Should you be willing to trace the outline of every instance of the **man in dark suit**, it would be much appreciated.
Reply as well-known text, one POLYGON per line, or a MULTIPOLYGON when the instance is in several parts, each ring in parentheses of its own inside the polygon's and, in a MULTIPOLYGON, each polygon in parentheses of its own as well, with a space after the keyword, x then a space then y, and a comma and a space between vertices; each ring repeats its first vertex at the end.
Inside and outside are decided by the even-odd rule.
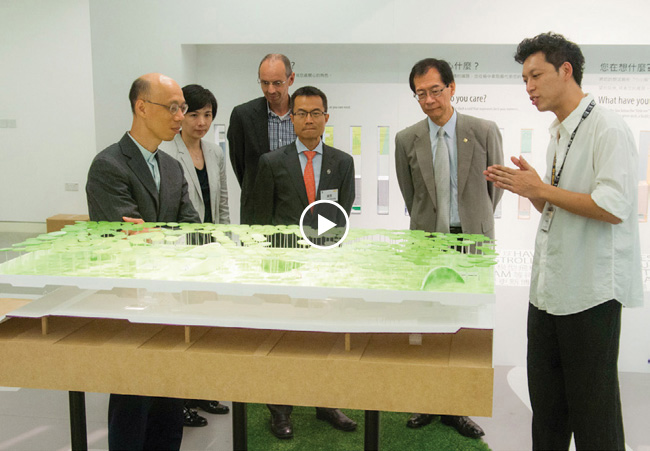
MULTIPOLYGON (((188 188, 180 163, 170 156, 157 150, 162 140, 171 140, 179 132, 181 123, 187 108, 181 89, 175 81, 161 74, 147 74, 134 81, 129 96, 133 113, 132 129, 123 136, 121 140, 105 149, 94 158, 89 171, 86 189, 90 220, 97 221, 157 222, 201 222, 189 199, 188 188)), ((111 394, 108 413, 109 445, 110 450, 180 449, 183 429, 183 399, 111 394)))
POLYGON ((289 116, 289 88, 293 83, 295 78, 290 61, 286 56, 279 54, 269 54, 264 57, 258 68, 258 81, 262 89, 264 96, 235 107, 232 112, 227 133, 231 163, 241 188, 240 209, 240 224, 249 224, 253 223, 253 208, 252 193, 260 155, 287 145, 295 140, 293 125, 289 116))
MULTIPOLYGON (((354 164, 351 156, 339 150, 323 144, 321 137, 329 117, 327 113, 327 99, 324 93, 317 88, 306 86, 295 91, 291 98, 291 117, 297 137, 295 142, 275 151, 262 155, 254 188, 254 219, 257 224, 289 225, 299 224, 302 211, 316 200, 327 198, 340 204, 349 215, 354 198, 354 164)), ((271 430, 277 438, 290 438, 294 435, 290 417, 292 406, 280 405, 268 405, 271 415, 271 430)), ((328 408, 317 408, 317 418, 328 421, 336 428, 347 431, 356 430, 356 423, 338 409, 328 408)), ((328 211, 316 210, 321 214, 339 225, 345 225, 339 216, 330 216, 328 211)), ((316 225, 317 213, 309 213, 304 221, 312 226, 316 225)))
MULTIPOLYGON (((452 69, 446 61, 428 58, 417 62, 411 71, 409 82, 415 98, 428 118, 396 134, 396 169, 398 182, 410 216, 410 228, 432 232, 483 234, 494 239, 494 220, 493 213, 503 192, 484 178, 483 173, 489 166, 503 162, 502 142, 500 133, 495 123, 456 112, 450 102, 456 90, 452 69)), ((485 434, 483 430, 467 416, 442 415, 441 421, 456 428, 463 435, 477 439, 485 434)), ((408 427, 417 428, 430 423, 434 416, 426 414, 414 414, 407 422, 408 427)))

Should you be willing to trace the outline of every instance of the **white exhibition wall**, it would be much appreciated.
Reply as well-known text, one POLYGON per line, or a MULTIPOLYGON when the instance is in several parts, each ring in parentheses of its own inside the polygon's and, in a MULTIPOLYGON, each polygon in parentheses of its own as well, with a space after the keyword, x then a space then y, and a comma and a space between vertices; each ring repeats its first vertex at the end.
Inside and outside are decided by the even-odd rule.
MULTIPOLYGON (((350 151, 350 125, 362 126, 362 214, 353 216, 353 225, 361 227, 402 228, 408 225, 391 163, 390 167, 389 215, 376 215, 377 126, 390 126, 391 152, 395 132, 423 117, 408 88, 407 75, 414 60, 431 55, 453 60, 456 49, 485 49, 479 60, 481 65, 497 60, 502 67, 485 72, 514 73, 518 67, 510 57, 520 39, 550 30, 560 32, 582 45, 641 45, 647 51, 650 40, 646 25, 650 4, 642 0, 622 0, 616 7, 598 8, 598 2, 549 0, 534 10, 512 0, 460 0, 452 4, 411 0, 335 0, 319 3, 291 0, 279 4, 259 1, 233 2, 222 0, 27 0, 19 2, 0 0, 0 120, 16 120, 16 128, 0 128, 0 221, 38 222, 55 213, 86 213, 84 186, 88 166, 95 153, 118 139, 131 124, 127 93, 132 80, 141 74, 158 70, 174 78, 182 85, 198 81, 215 92, 220 106, 215 123, 227 125, 230 111, 237 104, 260 95, 255 73, 260 59, 266 52, 286 52, 296 63, 297 85, 312 84, 322 87, 330 97, 335 146, 350 151), (80 192, 65 192, 64 183, 79 183, 80 192), (333 73, 332 79, 307 77, 313 74, 333 73)), ((497 289, 497 330, 495 334, 495 364, 521 365, 525 355, 526 268, 529 264, 538 214, 520 220, 522 208, 514 196, 505 194, 497 222, 497 239, 503 256, 501 285, 497 289)), ((487 110, 472 102, 457 101, 459 111, 495 120, 503 130, 505 155, 517 155, 521 150, 522 129, 533 128, 531 160, 541 170, 546 142, 545 130, 552 116, 535 112, 528 104, 522 83, 516 78, 507 84, 471 79, 458 79, 457 96, 487 97, 487 110)), ((621 370, 649 372, 650 338, 646 326, 650 320, 650 307, 625 312, 621 351, 621 370)), ((229 168, 230 203, 235 219, 238 215, 239 188, 229 168)), ((648 223, 643 223, 643 251, 648 265, 648 223)), ((634 123, 635 137, 648 121, 634 123)), ((585 88, 603 89, 597 78, 585 88)))
POLYGON ((0 121, 13 121, 13 128, 0 128, 0 221, 43 222, 46 217, 62 212, 87 212, 84 188, 88 167, 96 151, 95 136, 89 6, 87 0, 62 0, 54 2, 39 0, 12 1, 0 0, 0 121), (78 191, 64 191, 66 182, 78 183, 78 191))

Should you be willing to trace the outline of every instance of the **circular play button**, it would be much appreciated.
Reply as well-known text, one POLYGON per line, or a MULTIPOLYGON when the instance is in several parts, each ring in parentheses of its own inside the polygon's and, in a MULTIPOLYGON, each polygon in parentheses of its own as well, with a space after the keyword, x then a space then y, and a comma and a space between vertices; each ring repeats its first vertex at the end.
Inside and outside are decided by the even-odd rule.
POLYGON ((348 234, 349 230, 349 217, 345 210, 336 202, 329 200, 318 200, 308 205, 303 211, 301 215, 299 225, 302 237, 314 247, 322 249, 327 249, 335 247, 344 241, 348 234), (336 209, 332 208, 333 205, 336 209))

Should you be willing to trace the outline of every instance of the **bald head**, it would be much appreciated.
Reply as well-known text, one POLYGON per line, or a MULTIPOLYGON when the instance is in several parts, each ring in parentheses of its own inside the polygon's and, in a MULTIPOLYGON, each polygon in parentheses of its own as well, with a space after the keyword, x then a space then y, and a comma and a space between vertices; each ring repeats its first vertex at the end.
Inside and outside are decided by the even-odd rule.
POLYGON ((174 80, 169 77, 159 73, 148 73, 136 79, 132 85, 129 94, 129 98, 132 111, 135 115, 135 106, 138 99, 147 99, 161 92, 161 90, 168 89, 181 89, 179 85, 174 80))
POLYGON ((277 62, 281 62, 284 67, 284 70, 287 78, 289 78, 293 71, 291 63, 288 57, 282 54, 267 54, 262 60, 259 65, 258 70, 258 78, 260 75, 260 70, 263 64, 267 62, 271 64, 277 62))
POLYGON ((271 110, 281 117, 289 111, 289 89, 295 79, 295 75, 292 71, 290 62, 286 56, 278 54, 270 54, 265 56, 260 65, 258 71, 258 79, 264 95, 271 110))
POLYGON ((133 121, 131 129, 131 136, 149 151, 155 151, 160 142, 172 140, 177 133, 179 133, 186 108, 185 100, 180 86, 171 78, 158 73, 150 73, 137 78, 132 85, 129 96, 133 113, 133 121))

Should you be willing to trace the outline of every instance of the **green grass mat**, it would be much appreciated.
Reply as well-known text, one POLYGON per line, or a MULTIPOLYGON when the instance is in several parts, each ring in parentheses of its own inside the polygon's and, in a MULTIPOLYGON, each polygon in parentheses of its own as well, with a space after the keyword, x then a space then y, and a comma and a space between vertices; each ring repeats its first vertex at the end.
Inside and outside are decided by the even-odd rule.
MULTIPOLYGON (((292 414, 292 420, 294 428, 294 439, 280 440, 274 437, 270 431, 270 413, 264 404, 248 404, 248 451, 351 451, 364 449, 364 411, 342 409, 346 414, 358 423, 358 429, 352 433, 336 430, 325 421, 317 420, 314 407, 295 407, 292 414)), ((458 434, 456 430, 437 421, 420 429, 411 429, 406 427, 406 422, 411 415, 408 413, 381 412, 380 417, 380 450, 388 451, 490 451, 489 445, 479 439, 469 439, 458 434)))

